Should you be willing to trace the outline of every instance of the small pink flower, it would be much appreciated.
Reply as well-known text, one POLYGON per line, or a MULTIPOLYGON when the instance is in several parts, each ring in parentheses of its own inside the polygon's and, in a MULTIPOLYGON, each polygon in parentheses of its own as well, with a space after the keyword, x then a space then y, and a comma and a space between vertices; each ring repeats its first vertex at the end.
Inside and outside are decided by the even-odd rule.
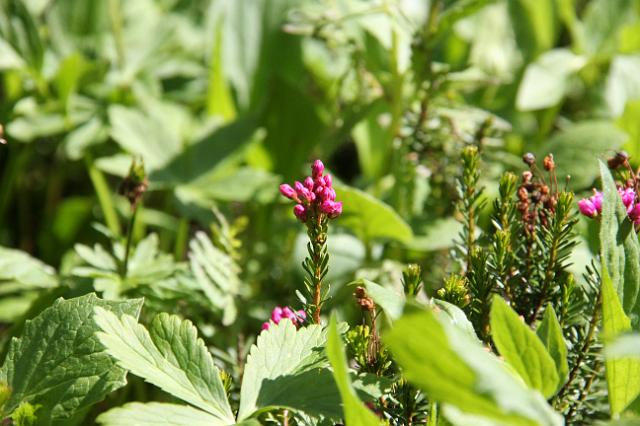
POLYGON ((331 218, 335 218, 339 216, 342 212, 342 202, 337 202, 330 200, 326 200, 322 203, 321 208, 322 212, 326 214, 331 218))
POLYGON ((332 179, 330 174, 328 174, 323 177, 324 183, 325 186, 330 187, 332 186, 332 179))
POLYGON ((323 198, 326 200, 335 201, 336 197, 336 193, 334 189, 331 187, 325 187, 323 193, 323 198))
POLYGON ((283 315, 283 310, 281 307, 277 306, 273 309, 271 316, 271 320, 277 324, 282 319, 283 315))
POLYGON ((311 177, 307 177, 304 181, 304 185, 309 191, 313 191, 314 189, 314 181, 311 177))
POLYGON ((270 326, 270 323, 268 322, 264 322, 261 327, 262 330, 268 330, 270 326))
POLYGON ((279 188, 282 195, 290 199, 294 199, 295 195, 296 197, 296 193, 295 191, 290 185, 286 184, 281 184, 279 188))
POLYGON ((594 196, 591 197, 591 200, 598 214, 602 212, 602 206, 603 194, 602 192, 594 191, 594 196))
POLYGON ((580 212, 584 215, 592 218, 596 216, 597 215, 597 211, 591 199, 586 199, 586 198, 579 201, 578 204, 580 212))
POLYGON ((628 215, 631 221, 636 225, 640 225, 640 204, 637 204, 631 208, 628 212, 628 215))
POLYGON ((313 178, 316 178, 322 176, 325 167, 321 160, 317 159, 319 160, 315 160, 312 166, 312 174, 313 178))
POLYGON ((305 222, 307 218, 307 214, 306 209, 302 204, 296 204, 293 210, 294 214, 301 222, 305 222))
POLYGON ((624 204, 627 209, 628 213, 633 208, 636 195, 634 190, 631 188, 618 188, 618 191, 624 204))

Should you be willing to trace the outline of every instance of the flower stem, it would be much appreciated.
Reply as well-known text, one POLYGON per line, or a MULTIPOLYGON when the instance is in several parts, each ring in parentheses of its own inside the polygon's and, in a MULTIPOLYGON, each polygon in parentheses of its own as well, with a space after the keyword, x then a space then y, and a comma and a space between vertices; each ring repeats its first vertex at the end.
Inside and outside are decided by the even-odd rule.
POLYGON ((137 214, 138 210, 138 205, 137 203, 132 206, 132 212, 128 226, 127 231, 127 236, 123 266, 121 273, 121 275, 123 278, 127 276, 128 268, 128 263, 131 247, 132 239, 134 231, 134 227, 137 214))

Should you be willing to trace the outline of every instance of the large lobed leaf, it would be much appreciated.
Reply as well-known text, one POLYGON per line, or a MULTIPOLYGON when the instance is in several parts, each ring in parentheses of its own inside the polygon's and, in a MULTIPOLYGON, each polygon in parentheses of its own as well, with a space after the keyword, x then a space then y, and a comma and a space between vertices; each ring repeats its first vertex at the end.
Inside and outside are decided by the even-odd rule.
POLYGON ((394 327, 384 338, 408 380, 427 393, 432 400, 446 404, 466 415, 482 416, 484 422, 475 424, 526 425, 562 425, 562 419, 546 402, 538 391, 527 388, 523 382, 498 358, 486 351, 482 345, 450 321, 443 319, 439 320, 433 312, 427 311, 406 315, 396 322, 394 327))
POLYGON ((272 325, 269 330, 260 334, 255 345, 251 349, 247 359, 240 396, 240 405, 237 420, 243 420, 261 410, 276 407, 286 407, 303 411, 311 415, 322 415, 330 417, 340 417, 340 409, 335 385, 322 350, 326 340, 326 335, 318 325, 311 325, 297 330, 291 321, 285 320, 276 325, 272 325))
POLYGON ((69 419, 76 413, 103 399, 105 395, 126 384, 125 371, 107 354, 95 335, 98 327, 93 318, 94 308, 98 307, 111 314, 138 316, 142 303, 141 298, 118 302, 101 300, 92 293, 84 296, 68 300, 58 299, 54 304, 26 323, 22 337, 14 338, 11 342, 6 360, 0 371, 0 383, 6 383, 10 389, 10 395, 3 408, 5 414, 9 414, 23 402, 40 406, 36 413, 39 425, 47 425, 59 420, 69 419))
POLYGON ((148 331, 132 317, 128 315, 119 316, 98 307, 95 313, 95 319, 101 330, 97 335, 109 354, 117 360, 119 365, 169 393, 209 413, 218 419, 218 425, 234 424, 234 419, 219 375, 219 371, 215 366, 212 358, 203 341, 197 337, 197 330, 190 321, 184 321, 175 315, 161 314, 154 318, 148 331))
POLYGON ((538 390, 547 398, 551 397, 555 392, 558 386, 559 378, 554 361, 546 350, 541 340, 507 304, 501 297, 495 296, 492 303, 490 320, 492 336, 498 350, 508 364, 512 366, 528 386, 538 390))
POLYGON ((155 403, 157 402, 143 403, 133 402, 110 410, 100 415, 97 419, 98 423, 108 426, 213 426, 222 424, 218 418, 210 414, 190 406, 166 403, 155 403))

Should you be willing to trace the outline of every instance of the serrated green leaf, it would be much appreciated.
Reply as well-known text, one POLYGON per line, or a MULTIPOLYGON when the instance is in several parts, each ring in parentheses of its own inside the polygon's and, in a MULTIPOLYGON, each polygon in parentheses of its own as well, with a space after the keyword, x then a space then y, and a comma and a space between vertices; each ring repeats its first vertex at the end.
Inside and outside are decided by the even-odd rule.
POLYGON ((495 296, 492 303, 490 320, 492 337, 499 352, 504 358, 518 373, 528 386, 538 390, 547 398, 551 397, 557 388, 559 381, 554 362, 539 338, 507 304, 501 297, 495 296))
MULTIPOLYGON (((620 358, 614 358, 608 357, 605 363, 607 383, 609 394, 610 411, 613 416, 620 414, 640 393, 640 360, 626 357, 620 358)), ((631 322, 624 312, 605 263, 603 261, 601 274, 602 278, 602 299, 603 331, 605 339, 612 339, 623 333, 631 330, 631 322)))
POLYGON ((333 369, 333 376, 338 387, 342 401, 345 423, 350 426, 379 426, 381 422, 359 399, 352 386, 347 367, 347 360, 343 349, 344 345, 339 335, 335 316, 331 316, 328 332, 328 339, 326 347, 326 352, 333 369))
POLYGON ((559 385, 563 384, 567 378, 569 370, 567 359, 567 346, 562 333, 562 329, 560 325, 555 312, 552 306, 548 305, 546 309, 542 320, 537 330, 537 334, 543 343, 547 351, 551 356, 556 366, 556 369, 560 380, 559 385))
POLYGON ((605 163, 599 162, 603 188, 602 215, 600 229, 600 236, 601 256, 606 267, 613 286, 621 301, 624 312, 636 322, 640 306, 638 299, 640 288, 640 245, 632 223, 628 220, 626 210, 619 195, 614 180, 605 163))
POLYGON ((434 401, 450 404, 468 415, 480 415, 498 424, 505 425, 562 425, 562 419, 546 402, 539 392, 526 388, 522 380, 514 376, 510 369, 495 356, 487 352, 481 344, 448 320, 440 320, 429 310, 404 316, 395 323, 394 327, 383 339, 391 350, 408 380, 423 390, 434 401))
POLYGON ((117 360, 119 365, 169 393, 193 405, 206 411, 227 424, 233 424, 233 416, 219 376, 219 371, 215 366, 212 358, 203 341, 197 337, 197 330, 190 321, 182 320, 175 315, 161 314, 154 318, 148 331, 131 316, 125 314, 119 318, 112 313, 98 308, 95 313, 95 319, 101 330, 97 335, 101 343, 106 347, 106 351, 117 360))
POLYGON ((338 220, 338 223, 348 228, 358 236, 366 241, 372 241, 378 239, 396 240, 402 242, 406 242, 412 239, 413 233, 410 227, 398 214, 393 208, 372 196, 355 188, 339 185, 335 185, 338 200, 343 203, 343 213, 338 220))
POLYGON ((5 363, 0 370, 0 383, 8 383, 11 393, 4 407, 4 413, 10 413, 23 402, 42 406, 38 411, 38 425, 48 425, 53 421, 71 418, 74 413, 103 399, 105 395, 126 384, 125 371, 104 351, 94 333, 99 329, 93 318, 93 309, 98 306, 111 315, 117 314, 138 315, 142 304, 141 298, 118 302, 101 300, 93 294, 67 300, 60 299, 25 324, 23 336, 12 339, 5 363))
POLYGON ((301 410, 311 415, 320 414, 333 417, 340 415, 335 385, 330 373, 326 367, 327 363, 322 352, 322 348, 327 338, 319 325, 311 325, 298 329, 289 321, 281 321, 278 325, 274 325, 259 335, 256 343, 251 349, 247 358, 240 395, 240 405, 237 420, 243 420, 253 415, 258 411, 278 407, 285 407, 301 410), (313 386, 304 385, 312 382, 313 386))
POLYGON ((114 408, 100 415, 97 419, 97 423, 108 426, 215 426, 228 424, 208 413, 192 407, 184 405, 165 403, 155 403, 157 402, 143 403, 133 402, 120 407, 114 408))

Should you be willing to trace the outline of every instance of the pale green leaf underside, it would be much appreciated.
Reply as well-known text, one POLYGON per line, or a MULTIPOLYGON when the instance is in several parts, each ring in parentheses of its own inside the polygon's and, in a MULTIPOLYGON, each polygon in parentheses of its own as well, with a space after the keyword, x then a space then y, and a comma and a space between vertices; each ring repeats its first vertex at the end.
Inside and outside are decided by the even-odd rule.
POLYGON ((110 410, 100 415, 97 419, 97 423, 107 426, 218 426, 226 425, 226 423, 208 413, 189 406, 176 404, 151 402, 149 403, 141 403, 133 402, 110 410))
POLYGON ((608 271, 613 286, 622 302, 622 307, 627 315, 637 324, 639 307, 638 298, 640 291, 640 245, 632 224, 627 218, 626 209, 622 203, 613 179, 606 164, 600 161, 600 167, 603 189, 602 214, 600 232, 601 256, 608 271))
POLYGON ((553 395, 558 386, 559 380, 554 361, 546 350, 542 342, 536 335, 507 304, 501 297, 497 296, 493 298, 490 321, 493 340, 499 352, 523 379, 528 386, 538 390, 547 398, 553 395))
POLYGON ((258 335, 257 343, 251 349, 247 359, 240 396, 240 404, 238 420, 246 419, 260 409, 283 406, 304 411, 308 414, 322 414, 332 416, 339 413, 335 387, 322 352, 326 337, 319 325, 312 325, 298 329, 289 321, 283 321, 258 335), (313 382, 313 387, 307 384, 313 382))
POLYGON ((384 338, 408 380, 426 392, 429 397, 436 401, 449 404, 470 415, 479 415, 503 425, 562 425, 562 418, 551 409, 539 392, 526 388, 523 382, 514 376, 504 363, 488 352, 480 343, 448 320, 439 320, 430 310, 404 316, 396 322, 394 327, 384 338))
POLYGON ((191 323, 173 315, 161 314, 154 318, 148 331, 131 316, 125 315, 119 318, 115 315, 102 309, 96 309, 96 321, 102 330, 97 335, 109 354, 118 360, 119 365, 169 393, 193 405, 206 411, 221 420, 226 424, 233 424, 233 416, 220 379, 218 370, 213 363, 212 358, 203 341, 197 337, 197 331, 191 323))
MULTIPOLYGON (((622 412, 640 393, 640 359, 622 357, 624 358, 608 358, 605 363, 607 383, 609 394, 610 409, 613 416, 622 412)), ((606 265, 602 263, 602 298, 603 330, 605 339, 611 339, 623 333, 631 330, 631 325, 629 319, 625 314, 608 272, 606 265)))
POLYGON ((122 302, 106 301, 97 298, 95 294, 88 295, 68 300, 58 299, 54 304, 26 323, 22 337, 12 339, 6 360, 0 371, 0 383, 7 383, 12 392, 4 407, 7 414, 24 402, 42 405, 38 411, 39 425, 46 425, 57 419, 68 419, 78 411, 102 400, 105 395, 126 384, 125 373, 105 351, 95 335, 98 327, 93 318, 94 307, 99 307, 112 316, 111 310, 119 314, 138 315, 142 304, 141 298, 122 302))

